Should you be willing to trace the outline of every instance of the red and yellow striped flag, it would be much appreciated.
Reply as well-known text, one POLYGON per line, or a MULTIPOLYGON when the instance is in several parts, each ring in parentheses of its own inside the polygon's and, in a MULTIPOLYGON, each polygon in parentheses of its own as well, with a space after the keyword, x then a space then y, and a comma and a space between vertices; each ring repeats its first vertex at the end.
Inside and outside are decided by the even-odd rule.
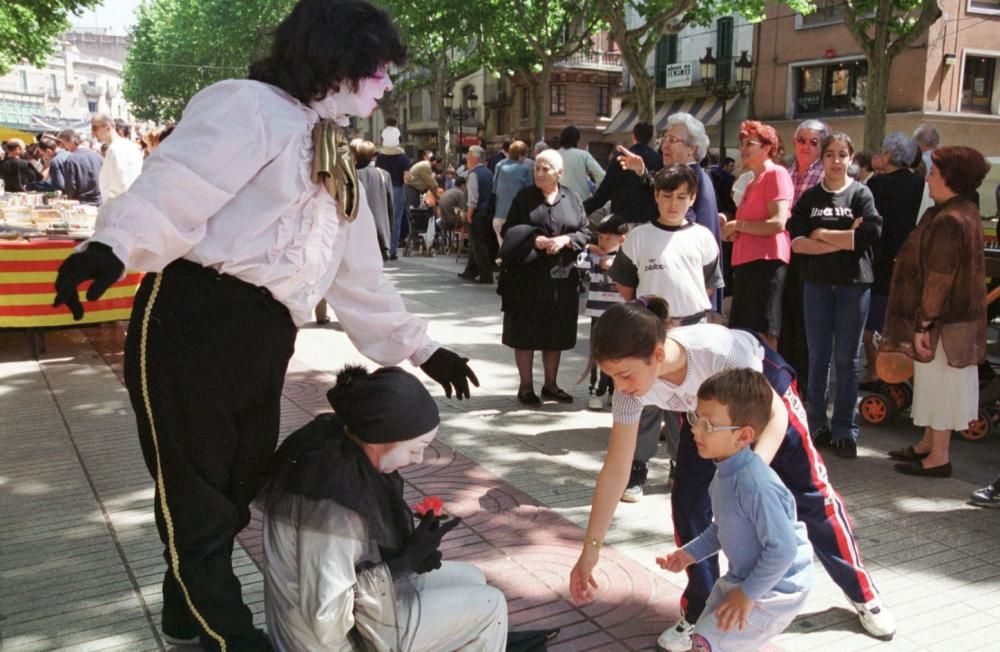
POLYGON ((110 288, 98 301, 88 302, 84 297, 90 282, 80 285, 80 299, 86 309, 83 319, 77 322, 66 307, 52 308, 55 293, 54 284, 58 268, 64 259, 70 255, 78 242, 67 240, 36 240, 29 242, 0 242, 0 328, 30 328, 85 324, 129 319, 134 295, 142 277, 141 273, 130 273, 110 288))

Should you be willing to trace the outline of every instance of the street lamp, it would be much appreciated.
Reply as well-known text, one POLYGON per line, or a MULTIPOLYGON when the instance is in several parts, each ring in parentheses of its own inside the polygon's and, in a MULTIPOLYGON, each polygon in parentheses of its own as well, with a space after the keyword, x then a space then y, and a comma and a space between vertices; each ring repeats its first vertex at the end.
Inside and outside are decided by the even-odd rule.
POLYGON ((464 135, 464 122, 475 115, 475 108, 466 106, 467 101, 474 103, 479 99, 474 89, 465 94, 463 91, 463 96, 458 105, 459 106, 455 106, 455 97, 452 91, 448 91, 445 95, 448 111, 452 120, 458 120, 458 127, 457 167, 461 165, 461 158, 464 135))
POLYGON ((726 155, 726 150, 725 146, 726 112, 728 100, 738 95, 743 96, 750 85, 752 73, 752 63, 748 56, 748 51, 743 50, 739 59, 735 64, 735 81, 728 79, 723 80, 717 79, 718 61, 713 55, 711 47, 707 47, 706 55, 699 60, 702 79, 708 93, 722 101, 722 113, 720 125, 720 166, 726 155))

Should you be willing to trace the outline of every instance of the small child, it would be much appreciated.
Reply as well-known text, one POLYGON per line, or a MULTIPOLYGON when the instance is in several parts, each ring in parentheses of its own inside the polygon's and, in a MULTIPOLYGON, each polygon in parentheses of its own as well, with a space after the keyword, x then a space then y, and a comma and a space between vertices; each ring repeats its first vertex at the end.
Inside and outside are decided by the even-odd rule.
POLYGON ((771 468, 749 448, 769 420, 773 393, 765 375, 749 369, 730 369, 708 378, 699 388, 697 410, 688 414, 699 456, 716 461, 717 469, 709 488, 714 519, 708 529, 680 549, 656 560, 660 567, 675 573, 722 550, 729 561, 729 572, 715 583, 692 636, 692 651, 753 651, 784 630, 800 611, 812 584, 812 549, 803 523, 797 521, 794 497, 771 468))
MULTIPOLYGON (((607 274, 628 231, 628 225, 624 218, 609 213, 596 227, 598 244, 588 244, 586 251, 580 254, 579 266, 589 270, 589 284, 584 314, 591 317, 591 328, 608 307, 614 304, 623 302, 623 298, 617 289, 616 285, 607 274)), ((590 370, 589 400, 588 407, 593 410, 602 410, 610 401, 613 390, 611 378, 595 365, 590 370)))

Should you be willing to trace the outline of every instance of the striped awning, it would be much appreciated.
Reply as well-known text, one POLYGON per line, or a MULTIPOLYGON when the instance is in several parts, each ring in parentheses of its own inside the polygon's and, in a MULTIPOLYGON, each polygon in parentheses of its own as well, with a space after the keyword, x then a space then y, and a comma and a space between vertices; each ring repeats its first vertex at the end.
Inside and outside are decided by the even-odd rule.
MULTIPOLYGON (((691 114, 707 127, 717 124, 721 118, 723 102, 726 102, 726 111, 731 112, 736 104, 744 98, 738 96, 727 100, 722 100, 714 97, 684 98, 679 98, 661 103, 654 117, 654 132, 659 133, 665 128, 667 119, 670 115, 679 112, 686 112, 691 114)), ((607 134, 616 134, 630 133, 638 120, 638 108, 630 105, 622 108, 603 132, 607 134)))

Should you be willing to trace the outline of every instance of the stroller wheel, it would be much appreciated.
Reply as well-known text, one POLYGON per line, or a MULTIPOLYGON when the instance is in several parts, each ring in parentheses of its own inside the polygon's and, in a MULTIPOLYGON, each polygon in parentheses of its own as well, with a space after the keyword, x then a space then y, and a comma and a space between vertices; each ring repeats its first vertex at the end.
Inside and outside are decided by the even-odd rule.
POLYGON ((980 441, 986 438, 992 430, 993 425, 993 421, 989 413, 984 410, 980 409, 975 420, 970 421, 968 428, 958 432, 962 437, 969 441, 980 441))
POLYGON ((908 387, 904 382, 897 384, 885 384, 881 390, 887 397, 892 400, 897 410, 901 410, 908 406, 912 399, 912 390, 907 391, 908 387))
POLYGON ((896 402, 885 395, 876 393, 865 396, 862 400, 859 407, 859 411, 865 422, 871 425, 883 425, 889 421, 896 412, 896 402))

